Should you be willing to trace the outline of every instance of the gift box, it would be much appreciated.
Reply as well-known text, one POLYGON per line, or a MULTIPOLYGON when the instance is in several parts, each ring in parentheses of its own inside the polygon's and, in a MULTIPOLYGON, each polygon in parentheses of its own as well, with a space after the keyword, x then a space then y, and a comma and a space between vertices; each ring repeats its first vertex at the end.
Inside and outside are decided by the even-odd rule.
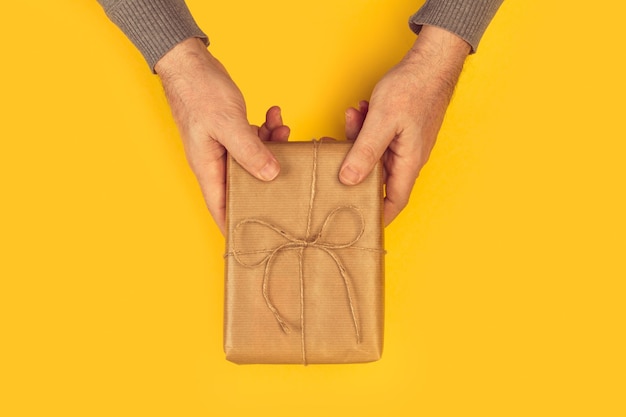
POLYGON ((382 168, 380 162, 363 183, 355 186, 345 186, 337 179, 341 163, 351 146, 349 142, 327 141, 266 143, 281 165, 281 173, 271 182, 258 181, 229 156, 227 166, 227 246, 225 260, 224 350, 228 360, 242 364, 256 363, 295 364, 371 362, 380 359, 383 345, 383 301, 384 277, 382 168))

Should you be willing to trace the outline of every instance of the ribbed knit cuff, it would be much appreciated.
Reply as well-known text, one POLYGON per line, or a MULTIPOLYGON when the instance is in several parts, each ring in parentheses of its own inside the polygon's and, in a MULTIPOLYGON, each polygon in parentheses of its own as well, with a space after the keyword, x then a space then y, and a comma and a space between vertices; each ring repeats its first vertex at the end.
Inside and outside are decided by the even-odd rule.
POLYGON ((498 9, 504 0, 429 0, 409 19, 409 24, 412 30, 418 35, 423 25, 430 25, 440 27, 449 31, 457 35, 470 44, 471 48, 471 53, 475 53, 481 38, 498 9))
POLYGON ((121 0, 105 10, 108 16, 125 34, 139 50, 142 54, 153 72, 155 63, 176 45, 186 39, 193 37, 201 38, 208 46, 208 38, 197 25, 183 0, 121 0))

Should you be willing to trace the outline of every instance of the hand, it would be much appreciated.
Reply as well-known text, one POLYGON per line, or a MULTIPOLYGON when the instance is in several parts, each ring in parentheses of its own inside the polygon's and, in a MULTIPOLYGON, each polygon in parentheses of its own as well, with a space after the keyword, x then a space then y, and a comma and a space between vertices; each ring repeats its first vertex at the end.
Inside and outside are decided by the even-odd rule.
POLYGON ((407 204, 416 178, 431 152, 465 59, 470 51, 470 45, 454 34, 433 26, 424 26, 414 45, 401 62, 389 71, 375 87, 369 103, 361 101, 359 109, 351 108, 346 111, 346 135, 349 140, 355 140, 353 147, 344 160, 340 173, 340 179, 344 184, 351 185, 361 182, 371 171, 378 160, 382 159, 384 170, 385 193, 384 210, 385 224, 389 224, 407 204))
POLYGON ((208 208, 218 227, 224 234, 225 222, 225 166, 227 150, 246 170, 259 179, 269 181, 278 175, 280 168, 276 159, 262 142, 270 140, 288 140, 289 128, 283 125, 279 107, 273 107, 267 112, 266 121, 260 128, 249 124, 243 96, 221 63, 211 55, 200 39, 190 38, 180 43, 157 62, 155 69, 161 80, 176 123, 181 134, 187 159, 198 181, 208 208))

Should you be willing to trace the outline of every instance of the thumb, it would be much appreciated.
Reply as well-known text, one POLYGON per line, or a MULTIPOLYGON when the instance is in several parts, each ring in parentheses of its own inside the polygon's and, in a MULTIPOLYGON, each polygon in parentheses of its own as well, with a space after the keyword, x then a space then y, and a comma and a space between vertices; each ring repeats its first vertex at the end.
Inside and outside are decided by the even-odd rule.
POLYGON ((348 185, 356 185, 363 181, 369 174, 380 159, 395 135, 393 131, 389 127, 384 125, 384 119, 377 120, 370 112, 363 125, 363 127, 357 137, 351 149, 346 156, 342 164, 340 171, 339 178, 342 183, 348 185))
POLYGON ((255 131, 247 124, 236 129, 223 143, 227 150, 242 167, 252 175, 261 180, 266 181, 271 181, 277 176, 280 170, 279 164, 274 156, 254 132, 255 131))

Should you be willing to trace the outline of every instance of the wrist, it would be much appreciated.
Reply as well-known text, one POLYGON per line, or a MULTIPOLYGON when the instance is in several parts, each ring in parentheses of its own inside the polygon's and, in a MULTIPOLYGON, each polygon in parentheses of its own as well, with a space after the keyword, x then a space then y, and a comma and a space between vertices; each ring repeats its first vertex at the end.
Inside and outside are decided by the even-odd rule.
POLYGON ((182 41, 175 46, 169 51, 156 63, 154 68, 156 73, 162 78, 181 73, 189 69, 191 63, 200 60, 205 60, 211 56, 205 44, 198 38, 193 37, 182 41))
POLYGON ((424 25, 410 52, 418 53, 429 56, 436 56, 440 59, 444 59, 448 61, 464 61, 471 51, 471 45, 457 35, 449 31, 439 27, 430 25, 424 25))

